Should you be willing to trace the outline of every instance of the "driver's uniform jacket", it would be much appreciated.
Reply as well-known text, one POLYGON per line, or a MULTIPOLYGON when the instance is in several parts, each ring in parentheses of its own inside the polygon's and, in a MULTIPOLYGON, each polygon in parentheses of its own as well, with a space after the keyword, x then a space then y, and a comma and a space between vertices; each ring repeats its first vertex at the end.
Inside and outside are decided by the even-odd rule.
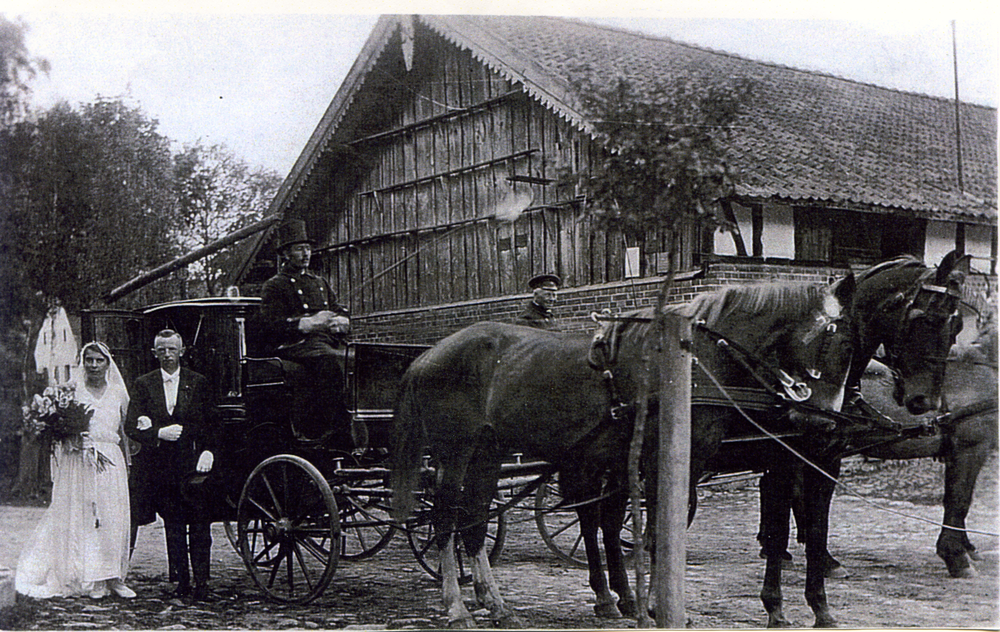
POLYGON ((543 307, 531 299, 525 306, 523 310, 517 318, 516 323, 518 324, 551 331, 560 331, 560 328, 556 321, 551 309, 543 307))
POLYGON ((341 344, 338 336, 325 332, 317 332, 307 335, 299 331, 299 318, 310 316, 322 310, 329 310, 339 315, 348 316, 348 309, 337 303, 336 296, 325 279, 306 270, 299 273, 285 269, 264 283, 262 289, 261 326, 269 347, 278 350, 288 349, 304 342, 307 338, 320 339, 332 345, 341 344))

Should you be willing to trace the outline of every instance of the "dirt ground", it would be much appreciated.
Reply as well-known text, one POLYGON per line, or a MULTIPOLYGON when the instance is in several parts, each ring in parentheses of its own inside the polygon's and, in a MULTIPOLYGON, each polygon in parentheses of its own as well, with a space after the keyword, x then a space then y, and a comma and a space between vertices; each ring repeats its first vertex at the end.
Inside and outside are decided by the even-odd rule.
MULTIPOLYGON (((439 588, 415 561, 404 537, 397 536, 388 548, 367 561, 339 564, 330 587, 316 602, 303 606, 276 605, 263 599, 217 524, 213 549, 213 587, 222 599, 212 604, 194 604, 170 598, 161 525, 143 527, 129 582, 140 594, 135 600, 74 598, 42 601, 20 598, 14 607, 0 616, 1 629, 326 629, 443 628, 439 588)), ((888 463, 877 469, 854 462, 843 479, 865 498, 839 493, 834 501, 829 548, 851 573, 848 578, 828 581, 827 588, 832 610, 843 628, 915 627, 998 628, 998 536, 971 534, 982 555, 977 578, 952 580, 933 550, 938 531, 931 523, 941 519, 942 466, 929 460, 888 463)), ((758 597, 764 568, 755 539, 758 515, 755 483, 703 490, 697 518, 689 531, 686 604, 690 628, 761 628, 767 621, 758 597)), ((561 563, 547 550, 529 513, 514 511, 509 516, 509 532, 497 576, 507 598, 531 628, 565 629, 632 628, 636 623, 630 619, 600 620, 593 615, 593 596, 586 582, 586 571, 561 563)), ((0 566, 15 567, 18 552, 42 513, 40 508, 0 506, 0 566)), ((997 461, 993 457, 981 475, 969 521, 969 528, 995 535, 998 531, 997 461)), ((795 545, 795 568, 785 573, 786 616, 799 626, 812 626, 813 618, 803 599, 804 551, 795 545)), ((489 623, 484 611, 474 613, 485 628, 489 623)), ((474 601, 470 588, 466 589, 467 602, 474 601)))

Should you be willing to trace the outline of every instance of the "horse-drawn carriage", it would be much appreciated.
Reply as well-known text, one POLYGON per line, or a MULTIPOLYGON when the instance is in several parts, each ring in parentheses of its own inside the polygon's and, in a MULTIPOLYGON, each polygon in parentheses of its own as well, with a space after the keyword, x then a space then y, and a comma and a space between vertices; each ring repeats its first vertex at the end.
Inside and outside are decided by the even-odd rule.
MULTIPOLYGON (((433 347, 401 344, 349 343, 343 353, 348 407, 355 421, 367 424, 370 445, 364 451, 296 439, 290 424, 288 389, 281 360, 263 356, 253 325, 260 299, 239 297, 178 301, 134 311, 90 311, 84 316, 83 337, 108 341, 128 380, 155 367, 147 345, 157 331, 168 327, 182 333, 187 347, 186 364, 208 377, 213 388, 223 443, 211 476, 192 475, 187 489, 206 498, 213 521, 226 521, 228 534, 257 585, 272 599, 304 603, 318 597, 329 583, 340 559, 365 559, 385 547, 401 523, 390 518, 390 498, 414 501, 404 531, 418 562, 433 575, 457 581, 453 566, 463 553, 452 533, 469 525, 443 522, 433 505, 441 500, 441 482, 454 468, 448 461, 465 448, 476 449, 481 438, 451 424, 468 422, 450 408, 475 373, 442 356, 455 341, 497 349, 505 345, 535 345, 535 333, 473 326, 433 347), (430 444, 434 461, 415 468, 428 444, 413 444, 403 453, 391 435, 395 423, 399 441, 420 441, 421 430, 434 429, 430 444), (450 367, 444 375, 427 374, 428 366, 450 367)), ((767 366, 737 366, 741 363, 780 357, 783 368, 767 380, 786 390, 787 401, 812 398, 825 410, 820 423, 836 418, 847 370, 840 346, 851 346, 855 354, 871 356, 878 341, 886 344, 899 373, 900 400, 919 408, 933 407, 919 378, 941 362, 954 336, 955 290, 936 286, 925 266, 906 266, 897 287, 872 285, 870 303, 859 306, 848 329, 838 329, 825 292, 802 294, 794 317, 787 304, 758 312, 756 324, 750 312, 731 314, 697 334, 711 343, 699 349, 698 358, 731 386, 724 373, 754 374, 767 366), (741 352, 738 341, 749 333, 728 334, 724 320, 734 318, 760 338, 741 352), (854 341, 858 319, 865 319, 864 348, 854 341), (906 334, 925 328, 928 345, 906 334), (713 360, 709 355, 728 346, 727 357, 713 360)), ((550 436, 580 404, 590 407, 576 415, 586 425, 562 448, 529 452, 525 462, 509 460, 510 454, 466 455, 477 466, 487 466, 506 492, 502 501, 493 486, 476 484, 494 510, 466 509, 487 543, 489 562, 494 562, 506 535, 502 508, 534 491, 539 530, 550 549, 570 555, 596 524, 594 515, 568 546, 557 539, 569 530, 565 507, 552 500, 568 490, 551 485, 552 462, 561 459, 560 477, 580 466, 599 465, 590 475, 608 471, 602 461, 573 453, 581 444, 599 445, 614 406, 635 399, 635 370, 647 339, 649 315, 614 320, 605 328, 609 368, 614 368, 614 380, 606 382, 591 361, 594 342, 587 335, 563 337, 548 346, 548 368, 540 374, 525 369, 522 356, 512 364, 490 362, 508 372, 504 401, 539 404, 529 416, 544 418, 550 436)), ((707 416, 733 415, 737 406, 696 388, 696 409, 707 416)), ((807 592, 822 624, 828 617, 817 565, 808 572, 807 592)), ((606 548, 621 528, 622 516, 607 510, 600 517, 606 548)), ((619 553, 607 561, 614 591, 628 590, 619 553)), ((820 514, 809 550, 825 551, 826 515, 820 514)), ((577 486, 566 497, 582 517, 587 514, 585 490, 577 486)), ((473 567, 486 562, 467 539, 466 549, 473 567)), ((696 441, 708 427, 714 441, 723 426, 709 427, 703 419, 696 428, 696 441)), ((503 409, 493 421, 497 425, 523 413, 503 409)), ((767 604, 769 613, 780 619, 780 593, 767 604)), ((855 437, 871 431, 870 423, 856 431, 843 423, 840 428, 855 437)), ((805 424, 789 434, 800 439, 816 430, 805 424)), ((494 588, 477 586, 477 594, 495 595, 494 588)), ((781 423, 788 423, 790 406, 782 406, 781 423)), ((598 594, 598 606, 607 606, 610 598, 607 594, 598 594)), ((473 417, 494 413, 473 407, 469 411, 473 417)), ((591 563, 592 586, 600 587, 591 563)), ((699 463, 700 471, 711 470, 710 463, 699 463)), ((776 419, 769 403, 763 412, 776 419)), ((709 453, 695 449, 697 459, 709 453)))
MULTIPOLYGON (((178 330, 186 344, 184 364, 206 376, 213 391, 219 439, 213 471, 206 476, 192 472, 185 482, 184 493, 196 495, 213 522, 223 522, 231 543, 241 556, 254 581, 268 597, 280 601, 305 603, 319 596, 331 580, 340 559, 359 560, 373 556, 387 545, 397 530, 389 519, 386 459, 389 450, 394 400, 400 376, 426 346, 405 344, 347 343, 342 353, 347 406, 355 422, 367 425, 368 449, 358 450, 326 441, 308 441, 295 437, 291 423, 291 393, 284 373, 290 368, 280 358, 264 356, 253 325, 261 300, 251 297, 180 300, 134 311, 94 310, 83 313, 82 333, 86 339, 107 340, 128 382, 157 366, 148 345, 158 330, 178 330)), ((407 524, 407 539, 419 563, 432 575, 437 572, 437 549, 430 546, 430 527, 426 512, 407 524)), ((545 471, 545 464, 509 462, 504 465, 507 488, 521 486, 529 475, 545 471)), ((504 517, 498 513, 489 523, 494 560, 500 553, 505 535, 504 517)))

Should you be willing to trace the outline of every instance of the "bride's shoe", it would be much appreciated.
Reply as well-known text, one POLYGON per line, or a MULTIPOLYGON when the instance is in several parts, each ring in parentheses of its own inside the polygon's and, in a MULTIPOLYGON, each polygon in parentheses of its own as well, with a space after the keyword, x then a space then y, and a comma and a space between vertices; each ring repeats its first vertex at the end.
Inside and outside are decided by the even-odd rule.
POLYGON ((127 599, 136 598, 136 593, 131 589, 120 579, 114 579, 109 581, 111 591, 120 597, 127 599))
POLYGON ((93 587, 89 593, 89 597, 93 599, 101 599, 109 595, 109 592, 106 581, 100 580, 102 581, 95 582, 93 587))

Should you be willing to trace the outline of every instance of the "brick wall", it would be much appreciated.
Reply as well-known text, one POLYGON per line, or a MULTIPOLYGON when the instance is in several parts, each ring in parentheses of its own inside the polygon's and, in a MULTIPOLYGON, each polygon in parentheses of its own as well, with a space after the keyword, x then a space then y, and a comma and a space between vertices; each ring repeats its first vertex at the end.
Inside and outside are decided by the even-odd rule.
MULTIPOLYGON (((431 344, 464 327, 485 320, 513 322, 530 298, 530 293, 507 297, 477 300, 354 316, 352 339, 356 341, 368 341, 431 344)), ((590 318, 590 312, 609 309, 616 314, 654 305, 662 278, 657 277, 566 289, 559 292, 554 311, 563 331, 591 331, 594 326, 590 318)), ((697 294, 727 285, 780 280, 812 282, 831 282, 844 274, 844 270, 827 267, 807 267, 756 263, 713 263, 697 273, 682 276, 672 289, 668 303, 690 302, 697 294)))

